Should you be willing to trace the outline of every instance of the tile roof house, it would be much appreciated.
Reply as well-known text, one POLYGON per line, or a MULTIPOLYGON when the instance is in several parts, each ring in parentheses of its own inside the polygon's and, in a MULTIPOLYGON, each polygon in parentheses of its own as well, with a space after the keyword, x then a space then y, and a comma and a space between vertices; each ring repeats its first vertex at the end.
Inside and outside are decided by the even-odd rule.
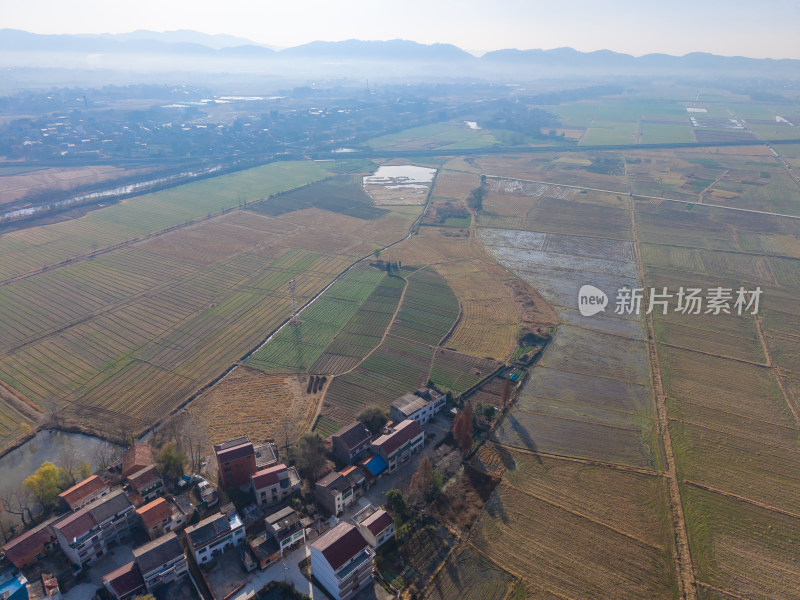
POLYGON ((374 564, 374 552, 357 528, 350 523, 342 522, 310 544, 311 572, 335 600, 348 600, 354 596, 371 582, 374 564))
POLYGON ((109 493, 110 489, 109 485, 99 476, 93 475, 76 484, 63 492, 59 494, 59 498, 63 501, 70 510, 76 510, 83 507, 90 502, 109 493))
POLYGON ((350 465, 369 449, 370 443, 373 437, 371 433, 362 423, 355 421, 339 430, 331 436, 331 441, 333 453, 341 462, 350 465))
POLYGON ((127 540, 137 523, 136 513, 132 504, 122 490, 117 490, 55 521, 52 526, 62 551, 76 565, 90 564, 106 553, 110 544, 127 540))
POLYGON ((393 472, 401 463, 405 462, 413 455, 419 452, 424 447, 424 431, 418 422, 413 420, 405 420, 394 426, 390 433, 383 435, 372 442, 371 451, 382 457, 387 462, 389 473, 393 472))
POLYGON ((245 527, 234 510, 231 514, 221 514, 213 515, 192 526, 187 527, 185 531, 196 560, 198 564, 204 563, 227 550, 242 544, 245 538, 245 527))
POLYGON ((148 502, 158 497, 164 490, 163 479, 155 466, 151 465, 133 473, 127 477, 130 487, 134 490, 141 496, 144 502, 148 502))
POLYGON ((148 534, 151 540, 159 537, 169 532, 178 530, 186 521, 186 516, 180 508, 173 503, 163 498, 159 498, 135 510, 141 521, 143 528, 148 534))
POLYGON ((342 513, 347 506, 349 506, 353 499, 353 489, 352 484, 348 478, 335 470, 316 482, 314 491, 315 497, 319 504, 328 514, 337 516, 342 513))
POLYGON ((139 595, 144 594, 146 590, 141 573, 135 562, 132 561, 108 573, 102 577, 102 581, 105 588, 118 600, 129 600, 139 595))
POLYGON ((282 555, 280 546, 277 540, 265 532, 248 543, 249 547, 258 562, 259 568, 263 569, 280 559, 282 555))
POLYGON ((259 506, 272 506, 281 502, 299 490, 301 486, 301 481, 295 468, 279 464, 257 472, 251 476, 251 488, 259 506))
POLYGON ((49 600, 61 600, 62 598, 59 584, 56 576, 48 573, 43 573, 41 577, 42 589, 44 597, 49 600))
POLYGON ((22 569, 33 564, 38 560, 46 556, 57 544, 56 534, 51 530, 51 525, 57 519, 53 518, 14 538, 2 546, 4 552, 8 560, 18 569, 22 569))
POLYGON ((220 484, 225 487, 238 487, 249 483, 250 476, 256 472, 256 459, 254 446, 246 435, 213 446, 218 466, 220 484))
POLYGON ((394 536, 394 519, 384 509, 380 508, 376 509, 372 506, 368 506, 354 516, 353 520, 359 530, 367 541, 373 548, 377 548, 394 536))
POLYGON ((152 592, 156 587, 176 581, 188 573, 188 566, 182 546, 174 532, 169 533, 133 550, 134 559, 141 573, 148 592, 152 592))
POLYGON ((154 464, 151 447, 146 444, 135 444, 123 451, 122 460, 122 475, 127 478, 134 473, 154 464))

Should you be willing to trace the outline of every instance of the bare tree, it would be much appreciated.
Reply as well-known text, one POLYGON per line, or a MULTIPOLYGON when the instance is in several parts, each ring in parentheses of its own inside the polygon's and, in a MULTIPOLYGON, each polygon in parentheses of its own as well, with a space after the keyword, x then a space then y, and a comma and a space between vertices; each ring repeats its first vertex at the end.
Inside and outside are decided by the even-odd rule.
POLYGON ((108 467, 116 461, 120 454, 120 449, 107 441, 102 441, 96 448, 94 452, 94 461, 98 466, 99 468, 104 469, 108 467))
POLYGON ((7 513, 18 516, 24 525, 33 520, 32 510, 34 505, 34 500, 33 495, 29 489, 24 486, 18 489, 3 492, 0 496, 0 502, 7 513))

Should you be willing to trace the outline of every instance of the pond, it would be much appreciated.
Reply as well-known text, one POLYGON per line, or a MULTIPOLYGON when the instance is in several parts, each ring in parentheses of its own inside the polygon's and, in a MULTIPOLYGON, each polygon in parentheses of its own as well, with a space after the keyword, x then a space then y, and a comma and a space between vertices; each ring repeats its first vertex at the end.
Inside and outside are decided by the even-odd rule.
POLYGON ((22 486, 24 479, 31 475, 44 461, 49 461, 59 466, 61 456, 68 452, 79 462, 86 462, 90 464, 93 472, 98 468, 96 451, 102 444, 109 444, 97 437, 76 433, 67 433, 56 430, 47 430, 39 432, 29 441, 0 458, 0 494, 17 489, 22 486))

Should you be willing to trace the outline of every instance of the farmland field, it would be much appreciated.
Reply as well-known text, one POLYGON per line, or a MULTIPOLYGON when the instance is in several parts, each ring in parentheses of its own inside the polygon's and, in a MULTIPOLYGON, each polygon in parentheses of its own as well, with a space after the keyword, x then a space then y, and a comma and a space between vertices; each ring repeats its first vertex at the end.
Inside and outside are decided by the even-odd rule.
MULTIPOLYGON (((125 243, 88 260, 82 259, 1 284, 0 299, 5 314, 0 329, 0 372, 4 381, 46 411, 60 411, 66 421, 111 437, 146 427, 222 372, 290 316, 289 280, 295 279, 297 303, 302 304, 353 262, 353 252, 402 237, 419 210, 400 209, 365 219, 315 208, 306 208, 272 218, 240 209, 140 241, 114 238, 125 243)), ((196 215, 213 201, 218 207, 246 192, 253 199, 299 181, 328 174, 316 163, 282 163, 209 180, 134 199, 57 225, 33 228, 2 236, 0 244, 9 243, 27 257, 26 245, 20 243, 20 235, 34 238, 42 230, 57 243, 65 239, 48 230, 67 230, 82 244, 82 232, 127 233, 132 218, 118 231, 98 226, 97 220, 122 209, 148 218, 169 219, 169 211, 156 211, 157 206, 183 203, 196 215), (208 194, 206 205, 188 201, 197 192, 208 194)), ((382 276, 377 270, 373 282, 353 297, 366 298, 382 276)), ((330 313, 350 308, 346 295, 330 313)), ((41 266, 37 246, 30 246, 29 251, 41 266)), ((77 254, 62 256, 80 258, 81 247, 75 246, 77 254)))
POLYGON ((194 430, 200 432, 210 445, 247 434, 253 441, 273 440, 280 446, 284 443, 286 434, 295 440, 310 427, 323 390, 314 394, 306 393, 306 376, 272 375, 240 366, 209 390, 197 398, 188 409, 194 430))

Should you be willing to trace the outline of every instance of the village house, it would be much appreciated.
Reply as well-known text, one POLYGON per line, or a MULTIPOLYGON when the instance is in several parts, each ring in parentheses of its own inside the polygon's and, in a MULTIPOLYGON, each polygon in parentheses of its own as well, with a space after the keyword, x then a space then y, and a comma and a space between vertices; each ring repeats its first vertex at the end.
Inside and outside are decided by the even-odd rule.
POLYGON ((151 446, 144 444, 135 444, 123 451, 122 460, 122 464, 121 468, 123 477, 127 478, 133 474, 145 468, 154 464, 151 446))
POLYGON ((117 490, 54 522, 52 527, 61 548, 70 561, 79 566, 92 563, 107 552, 111 546, 129 539, 137 521, 136 513, 133 506, 122 490, 117 490))
POLYGON ((361 423, 357 421, 342 428, 331 436, 332 451, 335 457, 340 461, 346 464, 350 465, 357 461, 359 457, 368 450, 373 436, 369 430, 361 423))
POLYGON ((8 542, 2 546, 6 558, 18 569, 22 569, 31 565, 48 555, 58 544, 56 536, 50 527, 57 518, 51 518, 8 542))
POLYGON ((347 477, 338 472, 333 471, 318 481, 315 486, 315 498, 323 509, 329 514, 337 516, 341 514, 347 506, 351 505, 353 498, 353 491, 351 482, 347 477))
POLYGON ((301 481, 296 469, 283 464, 279 464, 257 472, 251 476, 251 488, 259 506, 266 507, 273 506, 281 502, 300 489, 301 481))
POLYGON ((265 517, 266 533, 277 541, 282 555, 305 543, 305 529, 302 521, 298 514, 290 506, 265 517))
POLYGON ((187 527, 185 531, 197 563, 201 565, 227 550, 241 545, 245 538, 245 528, 237 513, 233 511, 229 513, 213 515, 192 526, 187 527))
POLYGON ((96 475, 94 475, 76 484, 58 495, 61 500, 70 510, 78 510, 90 502, 109 493, 111 489, 109 485, 103 479, 96 475))
POLYGON ((164 490, 163 480, 156 467, 151 465, 133 473, 127 478, 130 486, 141 498, 144 503, 152 501, 160 495, 164 490))
POLYGON ((393 401, 390 407, 390 419, 395 422, 400 422, 409 419, 416 421, 422 426, 437 414, 445 405, 446 401, 446 395, 438 392, 430 388, 421 388, 413 393, 408 393, 400 397, 393 401))
POLYGON ((387 472, 391 473, 396 470, 399 465, 405 462, 424 447, 424 431, 418 422, 413 420, 405 420, 396 425, 386 434, 373 441, 370 449, 385 461, 388 466, 387 472))
POLYGON ((147 590, 151 592, 158 586, 176 581, 188 573, 188 564, 182 547, 175 533, 171 532, 133 550, 134 559, 140 571, 147 590))
POLYGON ((240 487, 250 482, 250 476, 256 472, 256 459, 254 447, 247 436, 243 436, 213 446, 218 465, 219 483, 224 487, 240 487))
POLYGON ((359 463, 360 469, 365 478, 365 486, 369 487, 385 472, 388 467, 387 462, 380 456, 371 454, 359 463))
POLYGON ((186 523, 186 516, 180 508, 173 503, 162 498, 159 498, 135 510, 141 520, 143 529, 147 532, 151 540, 153 540, 169 532, 178 530, 182 525, 186 523))
POLYGON ((110 572, 102 577, 103 586, 118 600, 129 600, 145 593, 146 591, 144 580, 136 563, 132 561, 110 572))
POLYGON ((264 569, 275 562, 280 559, 282 555, 280 546, 277 540, 266 532, 255 538, 249 543, 249 547, 256 559, 258 565, 260 569, 264 569))
POLYGON ((310 544, 311 572, 335 600, 349 600, 372 581, 375 553, 356 527, 350 523, 342 522, 310 544))
POLYGON ((394 537, 394 520, 384 509, 380 508, 376 509, 370 505, 361 510, 353 517, 353 521, 370 546, 376 549, 389 540, 394 537))

